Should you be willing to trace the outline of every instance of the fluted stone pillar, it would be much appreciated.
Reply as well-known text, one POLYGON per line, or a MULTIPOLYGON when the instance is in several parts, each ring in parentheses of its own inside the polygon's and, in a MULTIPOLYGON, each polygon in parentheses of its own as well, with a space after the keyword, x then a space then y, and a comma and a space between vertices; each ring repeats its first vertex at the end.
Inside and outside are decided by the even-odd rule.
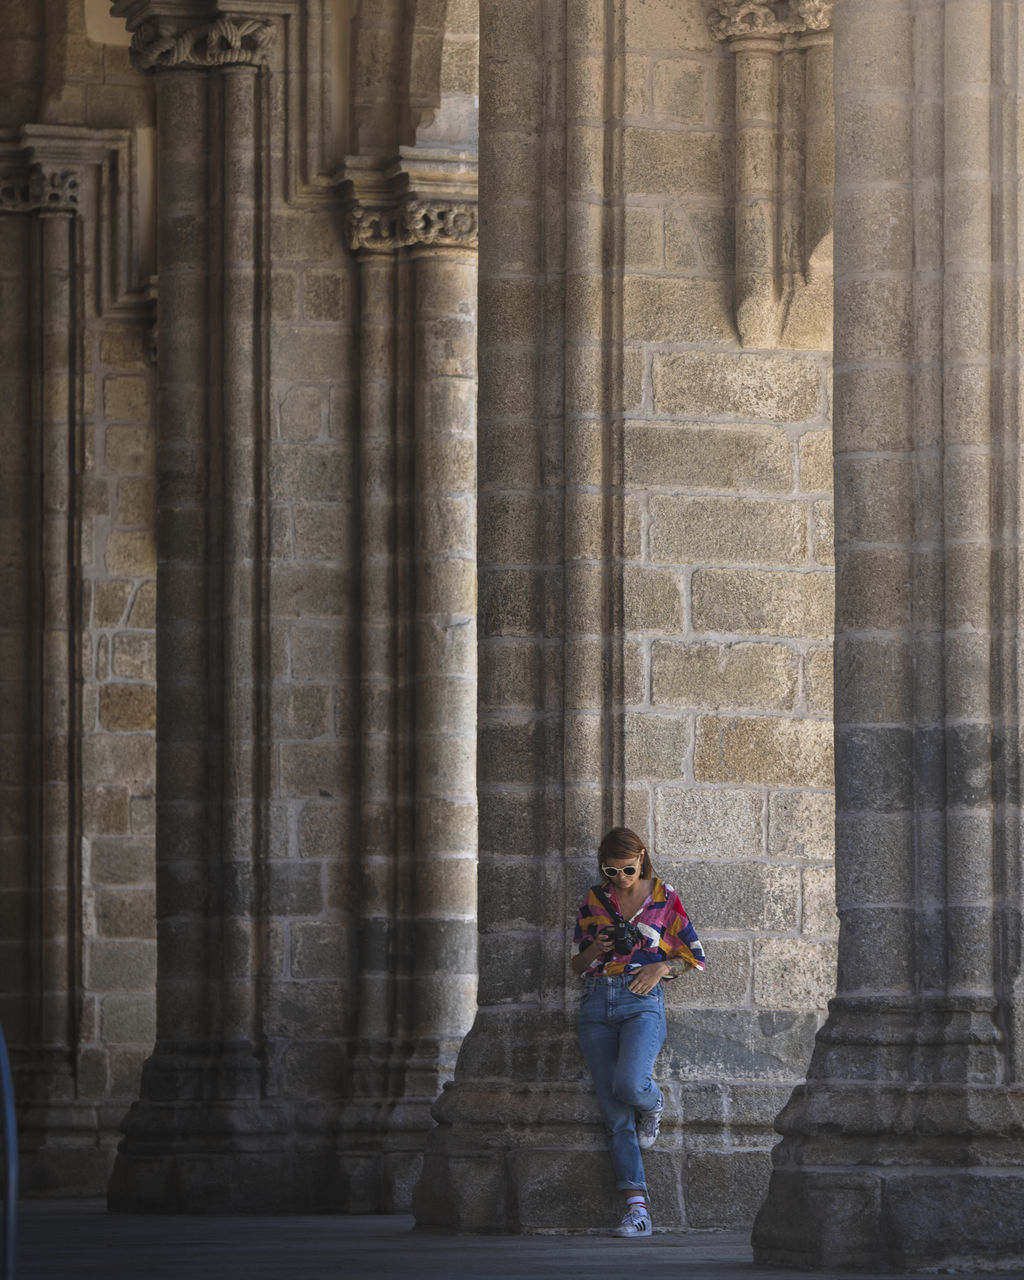
POLYGON ((430 1106, 454 1070, 456 1052, 474 1014, 476 989, 476 249, 475 164, 459 154, 429 159, 408 155, 388 174, 353 157, 348 166, 353 202, 346 222, 359 267, 360 316, 361 714, 364 749, 361 776, 361 930, 368 943, 359 958, 359 1018, 351 1097, 345 1110, 342 1164, 351 1210, 407 1209, 419 1171, 430 1106))
POLYGON ((286 872, 270 862, 271 743, 269 685, 267 325, 268 321, 267 62, 275 31, 272 22, 242 14, 202 22, 202 13, 162 15, 159 6, 126 0, 117 8, 134 29, 135 66, 155 73, 157 104, 159 314, 157 671, 158 677, 157 817, 158 961, 156 1048, 144 1067, 140 1099, 129 1114, 108 1195, 112 1209, 136 1211, 318 1208, 334 1202, 327 1132, 306 1143, 281 1095, 279 1069, 266 1033, 272 959, 270 919, 286 872))
POLYGON ((837 599, 836 661, 838 988, 804 1083, 781 1114, 770 1190, 754 1229, 755 1258, 768 1264, 884 1269, 1002 1268, 1024 1265, 1024 1058, 1022 1052, 1019 590, 1021 567, 1019 255, 1022 12, 999 0, 850 0, 836 6, 837 138, 835 420, 837 599))

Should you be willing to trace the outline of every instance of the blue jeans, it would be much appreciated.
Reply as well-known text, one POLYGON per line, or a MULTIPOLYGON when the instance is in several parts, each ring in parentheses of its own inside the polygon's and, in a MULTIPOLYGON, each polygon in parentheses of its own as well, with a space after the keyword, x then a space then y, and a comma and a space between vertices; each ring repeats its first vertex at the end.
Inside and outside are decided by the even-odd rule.
POLYGON ((595 1086, 606 1129, 607 1139, 619 1190, 647 1189, 636 1133, 635 1112, 656 1108, 662 1094, 652 1078, 652 1068, 666 1037, 664 998, 660 982, 649 995, 636 995, 628 990, 631 975, 585 979, 578 1017, 578 1039, 595 1086))

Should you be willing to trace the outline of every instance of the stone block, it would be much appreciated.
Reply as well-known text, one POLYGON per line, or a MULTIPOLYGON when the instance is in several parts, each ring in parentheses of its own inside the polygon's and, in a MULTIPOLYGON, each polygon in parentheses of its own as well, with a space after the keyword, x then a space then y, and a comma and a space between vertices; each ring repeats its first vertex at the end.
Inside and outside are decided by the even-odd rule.
POLYGON ((329 730, 330 689, 316 685, 287 685, 275 684, 271 694, 271 727, 275 739, 314 739, 323 737, 329 730))
POLYGON ((322 881, 320 868, 317 864, 308 862, 291 863, 274 860, 269 863, 267 869, 267 903, 269 912, 277 917, 317 916, 323 911, 322 881))
POLYGON ((93 992, 116 991, 135 991, 148 992, 154 989, 156 974, 156 942, 137 940, 105 941, 93 940, 86 943, 86 984, 93 992))
POLYGON ((555 588, 555 574, 533 569, 497 569, 482 567, 479 577, 480 609, 480 627, 482 636, 543 634, 548 628, 548 598, 555 588))
MULTIPOLYGON (((837 570, 842 569, 845 588, 836 601, 836 630, 878 630, 882 631, 899 630, 910 621, 910 584, 912 580, 920 581, 920 575, 912 570, 910 553, 902 549, 874 548, 837 551, 837 570)), ((922 590, 922 596, 935 599, 929 593, 922 590)))
POLYGON ((733 330, 731 284, 725 280, 628 274, 623 282, 623 323, 631 341, 650 343, 724 341, 731 339, 733 330))
POLYGON ((711 1228, 746 1228, 753 1220, 766 1195, 771 1171, 771 1158, 769 1150, 692 1153, 687 1158, 686 1192, 687 1218, 690 1229, 711 1228))
POLYGON ((108 535, 105 554, 105 567, 109 574, 125 577, 154 577, 156 573, 156 534, 148 530, 143 532, 115 530, 108 535))
POLYGON ((339 494, 346 492, 348 487, 348 462, 343 451, 336 445, 325 445, 302 441, 281 440, 271 446, 270 480, 273 499, 280 501, 295 499, 305 502, 318 501, 336 501, 339 494))
POLYGON ((291 387, 281 400, 279 410, 280 433, 286 439, 296 441, 311 441, 320 438, 323 424, 323 398, 319 387, 299 384, 291 387))
POLYGON ((155 637, 151 634, 135 632, 119 632, 113 636, 113 649, 111 665, 113 675, 122 679, 135 680, 155 680, 155 637))
POLYGON ((296 923, 292 928, 292 947, 291 978, 300 980, 324 978, 336 982, 338 974, 343 972, 347 961, 347 950, 344 933, 336 923, 296 923))
POLYGON ((653 355, 654 405, 655 414, 698 419, 714 418, 782 423, 806 423, 824 414, 824 370, 817 357, 787 354, 726 353, 691 351, 653 355))
POLYGON ((104 378, 104 410, 108 422, 146 422, 149 412, 149 395, 148 380, 145 376, 131 375, 109 375, 104 378))
POLYGON ((796 565, 804 563, 807 557, 807 519, 801 508, 788 502, 725 497, 658 496, 650 498, 650 554, 653 561, 662 563, 717 564, 796 565))
POLYGON ((631 782, 641 778, 677 779, 685 775, 687 761, 692 747, 692 726, 688 720, 677 716, 663 716, 648 714, 627 714, 624 719, 624 747, 626 776, 631 782))
POLYGON ((303 622, 292 625, 289 629, 289 636, 291 656, 291 674, 296 680, 330 682, 337 679, 338 674, 344 667, 352 640, 347 629, 331 621, 319 622, 303 622))
POLYGON ((274 613, 279 617, 310 618, 329 618, 343 613, 342 602, 347 598, 348 576, 342 569, 318 563, 289 564, 279 563, 271 567, 271 589, 274 613))
POLYGON ((659 855, 698 931, 748 931, 758 935, 767 932, 791 932, 797 929, 799 906, 799 873, 797 869, 756 862, 745 863, 721 860, 703 863, 691 860, 673 865, 659 855))
POLYGON ((760 493, 789 492, 793 483, 792 445, 783 430, 771 427, 749 428, 726 425, 707 425, 688 423, 627 423, 624 434, 625 464, 625 483, 642 488, 661 487, 725 490, 750 489, 760 493))
MULTIPOLYGON (((619 361, 613 361, 602 351, 581 347, 573 351, 573 357, 566 370, 566 414, 606 414, 608 400, 613 397, 626 414, 640 409, 643 399, 643 382, 645 355, 643 349, 626 347, 621 353, 621 368, 619 361)), ((534 411, 532 397, 529 409, 523 408, 524 413, 534 411)))
POLYGON ((152 884, 155 870, 155 853, 153 841, 134 838, 92 838, 90 853, 91 881, 93 885, 119 885, 145 887, 152 884))
POLYGON ((660 59, 653 66, 653 110, 655 115, 682 123, 699 123, 703 121, 707 107, 708 68, 699 60, 660 59))
POLYGON ((148 1046, 154 1044, 156 1033, 156 1018, 155 999, 149 995, 131 995, 112 994, 104 996, 101 1003, 100 1033, 104 1044, 140 1044, 148 1046))
POLYGON ((829 788, 834 778, 832 726, 827 720, 793 720, 770 717, 729 717, 699 716, 694 771, 695 781, 713 783, 741 783, 796 787, 829 788))
POLYGON ((791 636, 798 639, 830 639, 833 631, 834 581, 831 574, 822 571, 802 572, 773 572, 709 568, 696 570, 691 581, 693 628, 697 631, 791 636))
POLYGON ((833 488, 833 451, 832 432, 828 430, 816 430, 806 432, 800 437, 798 445, 798 464, 799 488, 805 492, 816 492, 831 493, 833 488))
POLYGON ((111 1099, 123 1099, 127 1101, 134 1101, 139 1097, 142 1072, 144 1064, 152 1050, 152 1043, 132 1047, 124 1046, 113 1047, 109 1052, 109 1095, 111 1099))
POLYGON ((656 705, 698 708, 702 710, 731 709, 789 710, 795 705, 798 684, 799 654, 783 644, 690 644, 656 640, 651 647, 652 702, 656 705))
POLYGON ((807 709, 812 714, 828 716, 833 712, 833 651, 831 647, 815 647, 808 650, 804 657, 804 693, 807 709))
POLYGON ((155 812, 155 796, 151 794, 143 794, 132 797, 130 803, 130 826, 133 834, 154 834, 156 825, 155 812))
POLYGON ((271 289, 271 315, 275 322, 289 321, 297 319, 297 309, 298 287, 296 275, 292 272, 275 269, 272 274, 271 289))
MULTIPOLYGON (((703 973, 691 968, 667 985, 666 992, 666 1011, 677 1005, 693 1009, 723 1009, 740 1007, 750 1002, 752 971, 751 944, 747 939, 707 938, 702 937, 708 963, 703 973)), ((701 922, 694 920, 694 925, 701 936, 701 922)))
POLYGON ((82 781, 85 788, 98 784, 111 783, 144 786, 152 782, 155 768, 155 742, 152 734, 132 733, 94 734, 82 739, 82 781))
POLYGON ((315 743, 290 742, 281 744, 279 749, 280 769, 280 783, 283 795, 336 797, 342 795, 351 780, 352 765, 349 752, 343 744, 329 742, 315 743))
POLYGON ((687 789, 676 787, 658 787, 655 792, 655 816, 656 844, 659 854, 678 858, 759 858, 762 853, 763 799, 760 792, 728 789, 687 789))
POLYGON ((346 304, 346 277, 337 271, 325 271, 317 269, 307 269, 303 274, 303 310, 305 318, 312 321, 338 321, 346 318, 350 309, 346 304))
POLYGON ((831 867, 806 867, 801 871, 802 893, 802 908, 800 930, 802 934, 810 938, 827 939, 837 939, 839 922, 836 907, 835 873, 831 867))
POLYGON ((781 791, 770 794, 768 804, 768 851, 770 855, 785 858, 810 858, 831 860, 834 855, 835 837, 835 799, 831 794, 794 791, 781 791))
POLYGON ((721 196, 728 191, 732 176, 732 152, 729 140, 720 134, 657 129, 628 125, 622 128, 622 181, 625 189, 634 195, 671 196, 682 190, 706 196, 721 196))
POLYGON ((112 784, 84 788, 82 794, 82 812, 83 828, 87 834, 125 834, 129 827, 129 790, 125 785, 112 784))
POLYGON ((111 731, 134 732, 156 729, 156 691, 153 686, 120 684, 102 686, 99 692, 99 718, 103 728, 111 731))
POLYGON ((531 709, 542 705, 545 674, 549 664, 545 661, 546 649, 532 641, 510 639, 487 642, 481 652, 480 697, 482 706, 497 709, 531 709))
POLYGON ((754 945, 754 997, 756 1005, 764 1009, 824 1010, 829 999, 835 994, 837 953, 836 944, 831 941, 811 941, 791 939, 756 939, 754 945))
POLYGON ((155 480, 151 478, 130 478, 119 481, 117 491, 117 518, 119 523, 126 526, 139 525, 153 526, 156 518, 156 493, 155 480))

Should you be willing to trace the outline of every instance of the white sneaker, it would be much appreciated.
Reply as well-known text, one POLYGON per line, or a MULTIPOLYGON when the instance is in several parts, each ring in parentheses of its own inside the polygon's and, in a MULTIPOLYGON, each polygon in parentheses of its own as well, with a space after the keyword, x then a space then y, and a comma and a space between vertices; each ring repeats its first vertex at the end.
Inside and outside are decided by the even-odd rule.
POLYGON ((664 1100, 662 1096, 655 1107, 649 1111, 637 1113, 636 1129, 639 1148, 645 1150, 651 1148, 659 1137, 661 1119, 664 1108, 664 1100))
POLYGON ((629 1237, 652 1236, 652 1223, 648 1208, 643 1205, 631 1205, 622 1218, 620 1226, 614 1229, 612 1234, 619 1237, 629 1237))

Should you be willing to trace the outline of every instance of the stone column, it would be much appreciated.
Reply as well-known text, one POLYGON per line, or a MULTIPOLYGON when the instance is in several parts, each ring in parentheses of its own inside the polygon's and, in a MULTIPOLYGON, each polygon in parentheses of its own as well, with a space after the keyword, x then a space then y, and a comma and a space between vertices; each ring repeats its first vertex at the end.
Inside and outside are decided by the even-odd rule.
POLYGON ((109 1193, 110 1207, 121 1210, 172 1209, 197 1212, 321 1206, 331 1202, 332 1184, 317 1150, 300 1151, 265 1033, 270 967, 270 916, 281 872, 269 862, 271 740, 269 731, 267 326, 268 316, 267 64, 275 27, 245 14, 207 22, 159 13, 161 6, 126 0, 117 8, 134 29, 134 63, 157 76, 159 313, 157 670, 158 678, 157 832, 158 943, 157 1044, 144 1069, 140 1100, 129 1114, 109 1193))
POLYGON ((1021 410, 1018 259, 1021 86, 1016 56, 1024 29, 1020 7, 993 0, 856 0, 836 6, 837 105, 835 430, 837 593, 836 659, 838 987, 807 1075, 780 1118, 771 1187, 754 1229, 755 1258, 764 1264, 884 1270, 1003 1268, 1023 1265, 1024 1149, 1022 1069, 1019 583, 1021 410))
POLYGON ((422 157, 408 156, 384 180, 378 167, 352 159, 347 170, 357 200, 348 213, 349 240, 358 257, 361 301, 360 441, 362 546, 361 714, 365 747, 361 781, 362 869, 361 930, 368 943, 359 957, 360 1011, 351 1100, 345 1112, 342 1162, 352 1209, 406 1208, 419 1171, 430 1106, 453 1071, 459 1043, 472 1021, 476 990, 476 510, 475 340, 476 242, 475 174, 456 157, 427 161, 428 178, 415 170, 422 157), (446 187, 443 197, 418 198, 417 181, 446 187))
POLYGON ((476 795, 476 307, 476 209, 468 204, 421 204, 410 209, 410 224, 420 241, 410 250, 414 266, 415 435, 412 526, 415 573, 414 649, 415 803, 413 899, 416 907, 411 1028, 414 1048, 408 1076, 414 1094, 432 1101, 454 1070, 457 1049, 475 1014, 477 958, 476 795))

